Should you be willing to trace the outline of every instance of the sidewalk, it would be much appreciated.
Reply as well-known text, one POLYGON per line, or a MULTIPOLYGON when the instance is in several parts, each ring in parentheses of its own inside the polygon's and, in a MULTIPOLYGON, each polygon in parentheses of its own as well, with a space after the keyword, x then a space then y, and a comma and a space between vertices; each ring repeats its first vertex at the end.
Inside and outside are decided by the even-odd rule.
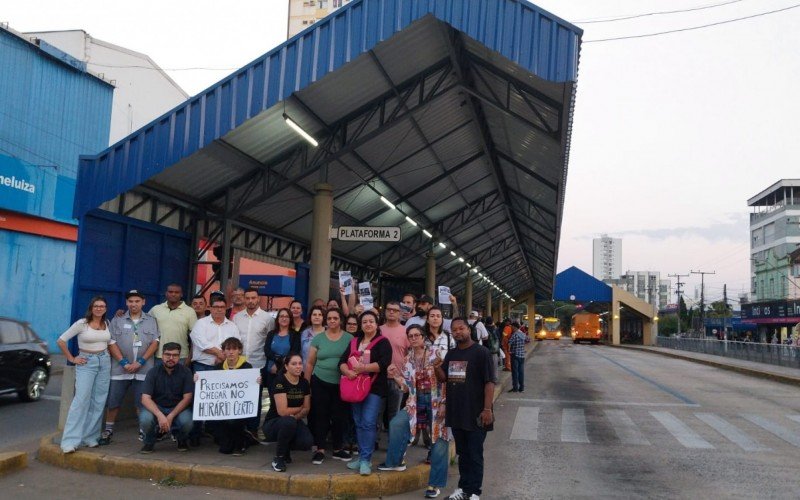
MULTIPOLYGON (((153 455, 138 454, 142 444, 138 441, 136 422, 130 421, 119 422, 111 444, 93 449, 84 448, 72 454, 63 455, 58 444, 60 432, 41 438, 37 460, 51 465, 78 471, 112 476, 161 481, 167 480, 189 485, 208 486, 294 496, 333 498, 338 496, 381 497, 414 491, 422 492, 427 484, 429 466, 424 464, 426 450, 419 446, 410 446, 406 455, 407 470, 402 472, 377 472, 377 465, 384 461, 388 435, 384 432, 380 433, 380 448, 373 457, 373 473, 369 476, 361 476, 347 469, 344 462, 327 457, 322 465, 311 464, 311 452, 294 452, 286 473, 275 472, 270 468, 276 445, 272 443, 252 446, 243 457, 220 454, 210 438, 204 438, 201 446, 182 453, 177 451, 177 444, 168 439, 157 443, 153 455)), ((495 401, 510 384, 510 373, 500 371, 494 397, 495 401)), ((527 348, 529 358, 539 343, 532 343, 527 348)))
POLYGON ((616 347, 637 350, 700 363, 757 377, 765 378, 792 385, 800 385, 800 368, 793 368, 731 358, 707 354, 661 347, 649 346, 621 345, 616 347))

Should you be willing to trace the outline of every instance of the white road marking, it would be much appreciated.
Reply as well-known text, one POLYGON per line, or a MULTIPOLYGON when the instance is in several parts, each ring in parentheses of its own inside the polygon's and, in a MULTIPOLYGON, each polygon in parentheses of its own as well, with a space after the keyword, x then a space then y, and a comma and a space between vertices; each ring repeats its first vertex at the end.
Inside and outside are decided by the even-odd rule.
POLYGON ((684 446, 688 448, 703 449, 713 449, 714 447, 680 420, 668 412, 664 411, 651 411, 650 414, 660 422, 666 429, 671 434, 684 446))
POLYGON ((602 401, 580 400, 565 400, 549 399, 507 398, 507 401, 548 404, 562 404, 566 405, 570 404, 591 405, 627 406, 656 407, 699 407, 702 406, 698 404, 676 403, 659 403, 637 402, 602 401))
POLYGON ((46 400, 56 401, 60 401, 61 399, 61 397, 60 396, 42 395, 41 394, 40 398, 46 400))
POLYGON ((613 409, 605 409, 604 413, 612 426, 618 438, 623 444, 636 445, 649 445, 651 444, 642 434, 636 425, 627 414, 623 410, 613 409))
POLYGON ((743 414, 742 416, 749 421, 773 434, 783 440, 797 447, 800 447, 800 435, 791 430, 784 427, 762 416, 749 414, 743 414))
POLYGON ((562 410, 561 442, 584 443, 590 443, 587 433, 585 414, 583 409, 566 408, 562 410))
POLYGON ((510 439, 535 441, 538 440, 538 429, 539 407, 518 407, 510 439))
POLYGON ((695 413, 696 417, 707 424, 726 438, 737 445, 745 451, 768 451, 771 449, 762 445, 734 425, 714 414, 710 413, 695 413))
POLYGON ((796 422, 800 423, 800 415, 787 415, 787 419, 788 418, 796 422))

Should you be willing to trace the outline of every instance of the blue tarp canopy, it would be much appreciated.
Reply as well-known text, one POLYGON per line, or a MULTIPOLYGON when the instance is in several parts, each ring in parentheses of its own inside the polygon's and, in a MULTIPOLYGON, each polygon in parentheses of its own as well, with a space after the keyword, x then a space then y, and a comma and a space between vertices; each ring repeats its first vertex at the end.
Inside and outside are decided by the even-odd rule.
POLYGON ((610 303, 612 299, 612 292, 611 287, 607 284, 576 267, 573 266, 557 274, 553 299, 559 301, 574 301, 584 303, 593 302, 610 303))
POLYGON ((524 0, 356 0, 96 156, 82 158, 75 215, 79 217, 97 207, 163 224, 178 224, 168 206, 191 210, 193 222, 179 222, 211 239, 215 222, 230 221, 234 246, 278 258, 305 260, 309 252, 287 256, 275 240, 307 246, 311 238, 312 200, 317 182, 333 185, 334 226, 400 226, 401 242, 333 242, 334 269, 350 265, 396 276, 423 277, 425 255, 433 250, 437 261, 437 282, 459 292, 468 273, 479 274, 475 289, 476 299, 491 281, 513 297, 528 292, 550 297, 553 287, 565 189, 581 30, 524 0), (286 125, 283 115, 290 117, 320 142, 313 148, 286 125), (156 199, 163 207, 141 211, 142 205, 156 199), (390 210, 380 197, 397 206, 390 210))

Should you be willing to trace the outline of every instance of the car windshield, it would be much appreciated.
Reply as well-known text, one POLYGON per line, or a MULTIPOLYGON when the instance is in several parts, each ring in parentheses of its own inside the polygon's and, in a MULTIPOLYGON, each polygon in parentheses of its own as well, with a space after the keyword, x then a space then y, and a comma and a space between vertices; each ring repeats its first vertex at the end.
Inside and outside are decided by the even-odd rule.
POLYGON ((558 330, 560 325, 560 320, 556 318, 546 318, 544 322, 544 328, 548 331, 552 332, 558 330))

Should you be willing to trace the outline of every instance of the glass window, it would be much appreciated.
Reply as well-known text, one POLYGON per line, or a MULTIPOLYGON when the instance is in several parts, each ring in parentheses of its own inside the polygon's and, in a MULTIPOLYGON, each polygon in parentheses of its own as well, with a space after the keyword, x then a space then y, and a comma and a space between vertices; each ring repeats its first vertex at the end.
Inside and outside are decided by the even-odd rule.
POLYGON ((26 334, 24 328, 21 324, 11 321, 0 321, 0 342, 7 344, 22 343, 26 342, 26 334))

